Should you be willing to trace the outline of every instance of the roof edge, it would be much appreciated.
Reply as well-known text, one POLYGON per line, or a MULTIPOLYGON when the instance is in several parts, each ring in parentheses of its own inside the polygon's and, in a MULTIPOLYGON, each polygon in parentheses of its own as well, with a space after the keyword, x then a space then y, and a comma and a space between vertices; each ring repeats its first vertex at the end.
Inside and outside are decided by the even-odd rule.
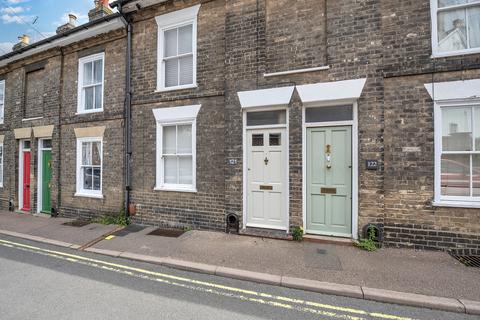
MULTIPOLYGON (((0 56, 0 68, 6 65, 10 62, 2 63, 6 60, 27 52, 33 49, 38 48, 44 45, 50 44, 56 41, 67 37, 73 34, 86 30, 90 28, 115 19, 121 17, 121 13, 114 13, 109 15, 93 20, 74 28, 53 36, 31 44, 27 46, 0 56)), ((36 51, 35 53, 43 52, 41 51, 36 51)), ((45 48, 46 51, 51 48, 45 48)), ((12 59, 13 62, 18 59, 12 59)))

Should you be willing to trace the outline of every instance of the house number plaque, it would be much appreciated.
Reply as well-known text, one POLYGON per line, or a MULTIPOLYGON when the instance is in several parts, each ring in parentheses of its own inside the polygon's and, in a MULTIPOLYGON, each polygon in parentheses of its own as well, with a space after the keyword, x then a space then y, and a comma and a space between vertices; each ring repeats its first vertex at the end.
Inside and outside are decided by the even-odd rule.
POLYGON ((378 160, 366 160, 366 169, 369 170, 378 170, 378 160))

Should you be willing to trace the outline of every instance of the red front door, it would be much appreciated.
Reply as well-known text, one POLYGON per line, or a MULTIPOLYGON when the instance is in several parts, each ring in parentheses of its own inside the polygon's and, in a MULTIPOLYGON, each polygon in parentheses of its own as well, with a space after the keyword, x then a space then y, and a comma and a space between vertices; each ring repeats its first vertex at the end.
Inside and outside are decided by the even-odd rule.
POLYGON ((23 154, 23 206, 22 210, 25 211, 30 211, 30 151, 24 151, 23 154))

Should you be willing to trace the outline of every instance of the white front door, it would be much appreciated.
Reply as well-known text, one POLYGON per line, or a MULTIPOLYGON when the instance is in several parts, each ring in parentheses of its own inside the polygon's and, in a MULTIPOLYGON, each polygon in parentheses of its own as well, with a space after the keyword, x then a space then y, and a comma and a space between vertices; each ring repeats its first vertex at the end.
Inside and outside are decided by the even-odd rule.
POLYGON ((247 130, 247 171, 247 226, 254 227, 286 230, 287 197, 286 184, 287 174, 286 145, 288 142, 286 135, 286 129, 281 128, 277 129, 269 129, 247 130))

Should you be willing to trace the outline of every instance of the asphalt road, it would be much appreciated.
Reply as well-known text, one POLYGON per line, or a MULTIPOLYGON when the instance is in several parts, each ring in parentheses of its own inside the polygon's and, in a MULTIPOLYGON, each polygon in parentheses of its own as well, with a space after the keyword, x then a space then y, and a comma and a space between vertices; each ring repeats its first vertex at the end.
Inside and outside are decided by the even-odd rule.
POLYGON ((71 250, 0 235, 0 319, 189 319, 330 319, 359 320, 366 319, 389 320, 428 319, 434 320, 463 319, 480 319, 472 316, 394 305, 320 294, 181 271, 154 265, 71 250))

